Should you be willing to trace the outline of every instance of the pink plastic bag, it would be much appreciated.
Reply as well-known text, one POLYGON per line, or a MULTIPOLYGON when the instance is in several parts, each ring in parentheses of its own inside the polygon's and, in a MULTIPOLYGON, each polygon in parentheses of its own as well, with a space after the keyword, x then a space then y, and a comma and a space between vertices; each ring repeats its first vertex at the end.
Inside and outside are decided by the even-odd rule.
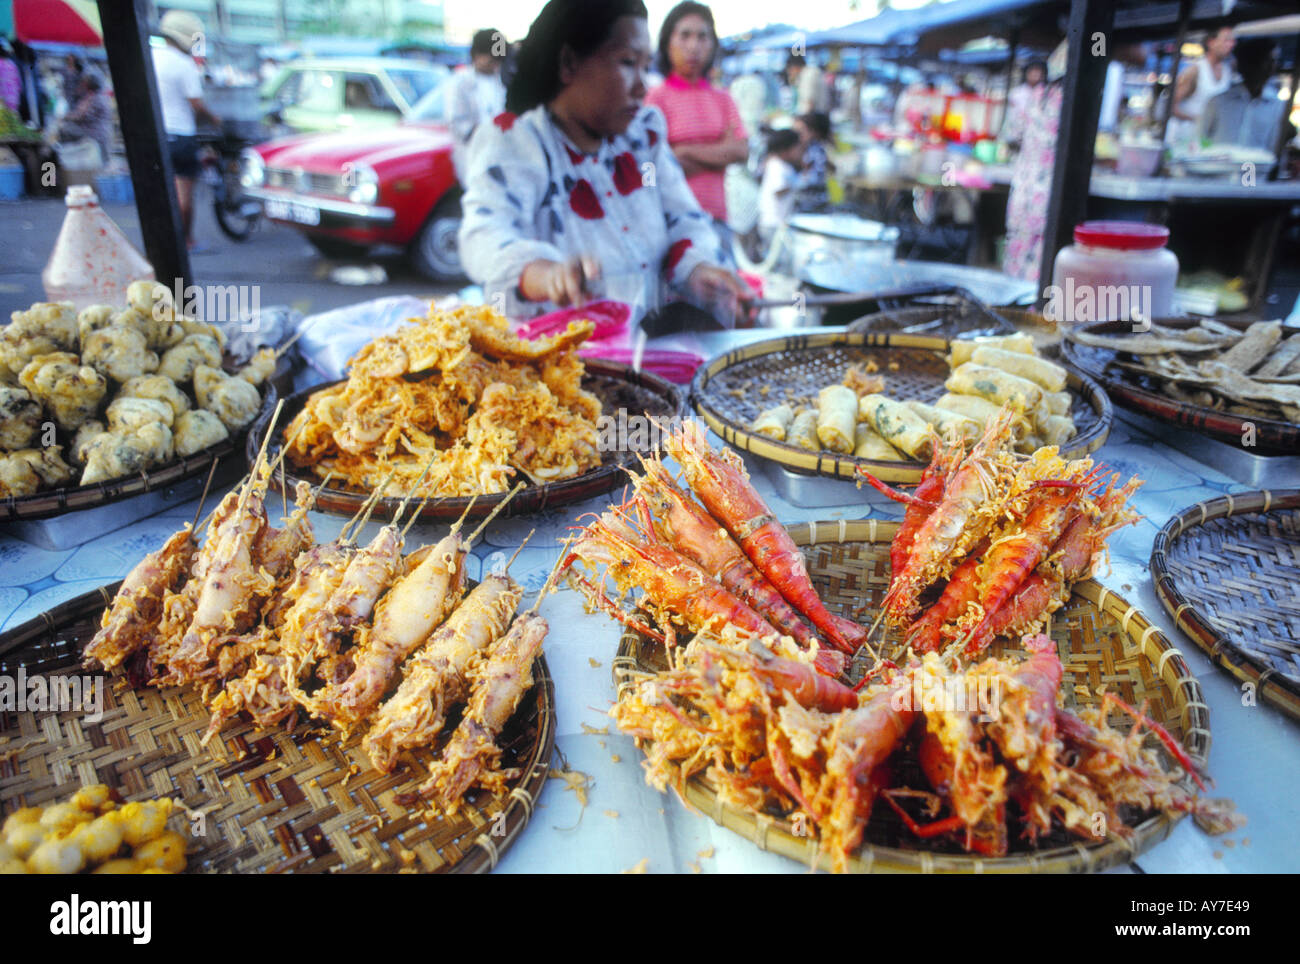
MULTIPOLYGON (((529 340, 561 333, 572 320, 590 320, 596 324, 595 331, 579 350, 580 357, 605 359, 630 365, 634 363, 635 347, 629 323, 631 310, 627 304, 608 300, 592 302, 580 308, 565 308, 531 320, 517 328, 519 338, 529 340)), ((648 371, 676 384, 688 384, 703 361, 702 357, 688 352, 646 349, 641 354, 640 369, 648 371)))

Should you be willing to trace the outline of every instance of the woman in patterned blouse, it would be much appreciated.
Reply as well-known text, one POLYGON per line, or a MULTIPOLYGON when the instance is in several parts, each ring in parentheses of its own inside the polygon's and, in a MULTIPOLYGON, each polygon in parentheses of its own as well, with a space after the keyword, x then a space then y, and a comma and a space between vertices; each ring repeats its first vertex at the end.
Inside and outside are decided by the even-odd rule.
POLYGON ((664 115, 645 105, 645 71, 653 56, 642 0, 550 0, 530 29, 507 91, 507 111, 476 131, 467 151, 467 181, 460 238, 462 262, 470 277, 484 286, 488 298, 513 318, 583 303, 599 293, 632 303, 639 316, 662 306, 669 286, 725 318, 750 291, 738 277, 720 266, 724 260, 710 220, 694 197, 668 143, 664 115))

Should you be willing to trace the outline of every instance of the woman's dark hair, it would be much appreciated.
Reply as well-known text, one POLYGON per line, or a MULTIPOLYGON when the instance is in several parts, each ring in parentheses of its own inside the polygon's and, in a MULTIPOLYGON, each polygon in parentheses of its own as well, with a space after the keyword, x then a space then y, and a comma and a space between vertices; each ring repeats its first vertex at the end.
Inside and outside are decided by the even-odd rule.
POLYGON ((505 42, 503 36, 499 31, 492 29, 484 29, 476 32, 473 37, 470 49, 471 60, 481 54, 491 55, 499 59, 505 59, 505 42), (502 47, 502 53, 498 55, 495 49, 499 39, 502 47))
POLYGON ((806 66, 806 58, 800 54, 791 53, 787 57, 783 73, 788 71, 794 66, 802 67, 806 66))
POLYGON ((1028 82, 1028 76, 1031 70, 1036 68, 1041 72, 1043 80, 1046 81, 1048 72, 1046 60, 1034 60, 1027 63, 1022 70, 1022 82, 1028 82))
POLYGON ((711 9, 707 6, 694 0, 682 0, 667 15, 660 30, 656 65, 660 73, 667 78, 672 71, 669 55, 669 47, 672 35, 679 21, 690 15, 698 16, 705 21, 713 37, 713 50, 708 63, 704 68, 705 74, 712 67, 717 57, 719 45, 715 23, 711 9))
POLYGON ((561 52, 566 45, 581 59, 591 55, 608 39, 617 20, 625 16, 648 19, 643 0, 550 0, 532 24, 522 46, 507 91, 506 108, 517 115, 549 101, 561 92, 560 71, 561 52))
POLYGON ((767 155, 778 154, 799 144, 799 135, 792 129, 785 128, 772 131, 767 138, 767 155))
POLYGON ((829 115, 823 112, 810 112, 798 117, 807 127, 817 141, 822 142, 828 142, 831 138, 831 123, 829 115))

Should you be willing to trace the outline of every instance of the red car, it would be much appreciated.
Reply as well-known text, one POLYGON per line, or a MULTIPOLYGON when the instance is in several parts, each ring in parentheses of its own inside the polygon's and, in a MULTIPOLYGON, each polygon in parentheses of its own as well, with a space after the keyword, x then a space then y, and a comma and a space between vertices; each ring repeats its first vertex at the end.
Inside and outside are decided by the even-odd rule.
POLYGON ((261 144, 243 151, 241 181, 246 194, 261 201, 267 218, 298 228, 323 255, 352 256, 378 244, 405 246, 418 272, 438 281, 463 281, 457 238, 461 217, 460 194, 452 163, 453 138, 444 123, 444 94, 440 87, 423 97, 406 122, 390 127, 297 136, 261 144))

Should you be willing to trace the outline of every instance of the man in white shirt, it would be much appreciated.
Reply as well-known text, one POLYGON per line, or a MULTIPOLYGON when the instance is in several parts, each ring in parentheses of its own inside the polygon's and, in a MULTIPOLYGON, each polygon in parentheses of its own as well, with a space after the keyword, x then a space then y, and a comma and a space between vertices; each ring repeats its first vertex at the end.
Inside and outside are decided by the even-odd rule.
POLYGON ((1261 149, 1275 154, 1283 143, 1294 135, 1294 129, 1286 118, 1289 102, 1277 98, 1276 89, 1268 85, 1276 67, 1276 48, 1271 38, 1250 38, 1237 44, 1237 65, 1241 80, 1207 103, 1200 117, 1198 135, 1216 144, 1230 144, 1261 149))
POLYGON ((508 45, 501 32, 485 28, 474 35, 470 50, 471 66, 458 72, 448 86, 447 118, 456 143, 453 153, 453 164, 463 184, 464 152, 470 138, 478 127, 504 111, 506 93, 500 72, 508 51, 508 45))
POLYGON ((198 145, 196 134, 196 116, 219 129, 222 123, 205 105, 202 99, 202 78, 192 53, 201 42, 204 31, 203 23, 194 14, 172 9, 161 20, 160 31, 167 40, 166 47, 153 49, 153 60, 169 154, 172 162, 177 197, 187 246, 194 248, 192 236, 194 184, 199 174, 198 145))

